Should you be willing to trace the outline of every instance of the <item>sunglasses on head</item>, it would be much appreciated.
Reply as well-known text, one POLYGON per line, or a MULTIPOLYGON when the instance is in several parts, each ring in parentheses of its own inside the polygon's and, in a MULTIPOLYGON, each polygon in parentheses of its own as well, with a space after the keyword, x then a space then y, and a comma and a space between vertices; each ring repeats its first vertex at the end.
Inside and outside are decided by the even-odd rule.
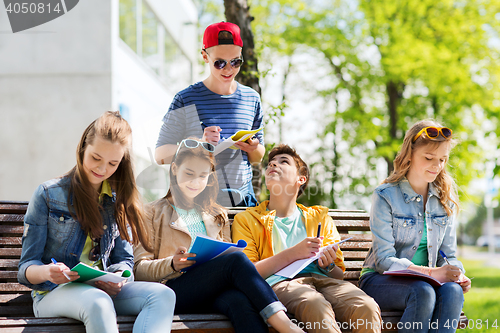
POLYGON ((206 142, 196 140, 192 139, 184 139, 186 140, 182 140, 177 149, 175 156, 177 156, 178 153, 181 147, 184 146, 187 148, 189 148, 193 149, 198 147, 199 146, 203 147, 206 151, 213 153, 215 151, 215 147, 213 144, 206 142))
MULTIPOLYGON (((214 67, 219 70, 223 69, 228 63, 234 68, 239 68, 242 64, 244 61, 242 56, 240 56, 240 57, 229 60, 219 59, 214 61, 214 67)), ((206 51, 205 49, 206 54, 210 57, 210 55, 206 51)))
POLYGON ((100 238, 96 239, 92 239, 92 240, 95 244, 90 250, 88 255, 88 259, 91 261, 95 262, 95 261, 99 260, 100 256, 100 238))
POLYGON ((428 138, 431 139, 437 139, 440 133, 442 135, 441 136, 447 140, 451 139, 452 135, 452 130, 446 127, 436 127, 428 126, 430 127, 425 127, 416 134, 412 142, 415 142, 424 132, 428 138))

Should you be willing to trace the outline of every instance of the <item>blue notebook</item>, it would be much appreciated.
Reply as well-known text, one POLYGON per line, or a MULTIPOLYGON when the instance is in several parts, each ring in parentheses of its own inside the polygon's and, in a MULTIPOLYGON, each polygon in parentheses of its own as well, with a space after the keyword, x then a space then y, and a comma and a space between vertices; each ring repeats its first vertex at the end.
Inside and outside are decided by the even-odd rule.
POLYGON ((219 256, 234 252, 241 251, 246 247, 247 243, 243 240, 239 240, 237 244, 220 241, 214 239, 207 236, 197 235, 195 239, 194 243, 189 253, 195 253, 197 257, 189 258, 187 260, 194 260, 197 262, 195 264, 189 267, 180 270, 184 272, 190 269, 208 261, 219 256))

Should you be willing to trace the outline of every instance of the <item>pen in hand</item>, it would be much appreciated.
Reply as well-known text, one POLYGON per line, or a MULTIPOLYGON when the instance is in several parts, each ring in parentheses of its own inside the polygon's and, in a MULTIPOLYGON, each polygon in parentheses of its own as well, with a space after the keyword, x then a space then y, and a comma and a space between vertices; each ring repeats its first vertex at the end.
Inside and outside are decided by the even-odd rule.
POLYGON ((318 224, 317 234, 317 238, 321 237, 320 236, 321 230, 321 224, 318 224))
MULTIPOLYGON (((61 269, 62 274, 69 280, 71 280, 69 276, 63 271, 61 269)), ((57 265, 57 261, 53 258, 51 258, 52 263, 56 265, 57 265)))
POLYGON ((449 262, 447 257, 444 252, 440 250, 439 252, 445 261, 447 265, 451 265, 450 262, 449 262))

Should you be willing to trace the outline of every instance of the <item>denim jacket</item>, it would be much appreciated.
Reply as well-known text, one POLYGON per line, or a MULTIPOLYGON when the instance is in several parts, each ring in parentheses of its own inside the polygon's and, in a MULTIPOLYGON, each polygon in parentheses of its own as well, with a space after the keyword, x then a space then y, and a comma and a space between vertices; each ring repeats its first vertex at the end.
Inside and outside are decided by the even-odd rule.
POLYGON ((372 199, 372 207, 370 217, 370 226, 372 233, 372 245, 366 258, 363 267, 373 269, 378 272, 407 269, 412 264, 411 260, 416 252, 422 237, 424 225, 424 215, 426 220, 427 233, 428 267, 440 267, 445 265, 445 261, 438 251, 443 251, 451 264, 458 267, 465 272, 461 262, 456 259, 457 246, 456 237, 456 227, 454 221, 454 215, 448 216, 444 208, 440 202, 437 190, 433 184, 429 184, 428 197, 424 213, 423 198, 413 190, 408 180, 404 178, 398 182, 382 184, 375 189, 372 199))
MULTIPOLYGON (((57 285, 49 281, 34 285, 29 282, 26 277, 26 269, 32 265, 42 265, 50 263, 52 258, 63 263, 71 269, 78 264, 87 237, 80 225, 71 215, 68 209, 68 199, 72 207, 72 197, 69 197, 70 177, 64 177, 47 181, 39 186, 33 195, 28 207, 24 222, 24 231, 22 239, 22 252, 19 264, 18 277, 18 282, 34 290, 49 291, 57 287, 57 285)), ((102 204, 103 208, 101 212, 103 219, 104 234, 101 238, 100 248, 102 264, 105 271, 133 270, 133 253, 131 245, 126 241, 121 239, 114 215, 115 192, 112 198, 104 195, 102 204)))

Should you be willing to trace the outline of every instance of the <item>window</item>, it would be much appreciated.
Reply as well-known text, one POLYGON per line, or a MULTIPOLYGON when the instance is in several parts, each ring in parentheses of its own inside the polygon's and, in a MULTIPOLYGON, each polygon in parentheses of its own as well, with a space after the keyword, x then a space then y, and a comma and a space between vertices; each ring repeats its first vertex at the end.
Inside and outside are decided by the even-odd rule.
POLYGON ((145 2, 143 2, 142 9, 142 56, 145 62, 158 74, 161 61, 159 52, 158 47, 158 28, 160 24, 155 14, 154 13, 145 2))
POLYGON ((175 41, 168 32, 165 32, 164 43, 164 51, 163 68, 162 79, 175 91, 185 88, 192 83, 192 65, 189 59, 181 50, 175 41))
POLYGON ((145 0, 119 0, 119 25, 120 38, 154 71, 167 86, 173 90, 179 90, 187 86, 192 83, 192 64, 188 57, 184 54, 174 38, 169 33, 149 6, 145 0))
POLYGON ((136 0, 120 0, 119 5, 119 28, 120 38, 135 52, 137 52, 137 25, 136 14, 137 16, 136 0))

